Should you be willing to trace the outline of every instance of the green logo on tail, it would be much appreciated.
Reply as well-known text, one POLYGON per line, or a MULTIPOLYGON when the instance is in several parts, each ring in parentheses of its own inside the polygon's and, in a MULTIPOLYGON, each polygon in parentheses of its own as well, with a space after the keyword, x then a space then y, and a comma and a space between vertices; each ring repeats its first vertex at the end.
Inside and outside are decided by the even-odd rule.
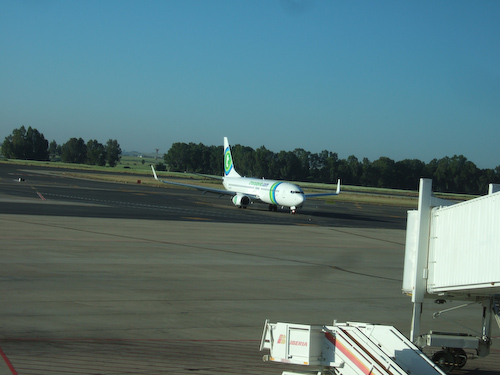
POLYGON ((232 170, 233 164, 231 155, 229 147, 227 148, 226 149, 224 155, 224 167, 225 175, 227 176, 230 172, 232 170))

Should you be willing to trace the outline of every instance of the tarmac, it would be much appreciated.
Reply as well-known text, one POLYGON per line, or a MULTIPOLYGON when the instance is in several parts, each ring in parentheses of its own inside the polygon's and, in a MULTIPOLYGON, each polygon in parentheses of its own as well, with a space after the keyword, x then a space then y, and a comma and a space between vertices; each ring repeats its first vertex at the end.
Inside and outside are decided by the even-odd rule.
MULTIPOLYGON (((280 374, 284 369, 306 372, 307 368, 263 362, 259 346, 265 320, 311 324, 354 321, 392 325, 409 336, 412 308, 409 297, 401 293, 405 242, 405 208, 372 205, 312 203, 297 215, 274 213, 258 208, 239 210, 228 202, 187 190, 104 183, 67 177, 46 172, 47 168, 30 168, 2 165, 0 169, 0 267, 1 295, 0 322, 0 375, 105 374, 280 374)), ((479 334, 482 314, 481 306, 475 305, 432 318, 433 312, 459 304, 435 305, 431 301, 423 306, 422 333, 430 330, 479 334)), ((494 326, 491 354, 484 358, 470 359, 464 368, 452 374, 499 375, 500 361, 499 328, 494 326)))
MULTIPOLYGON (((3 359, 0 363, 0 374, 129 374, 198 373, 280 374, 284 366, 261 362, 258 347, 265 320, 328 325, 333 321, 359 321, 393 325, 408 334, 411 316, 410 299, 401 292, 405 231, 394 229, 338 228, 313 226, 234 224, 198 221, 173 221, 55 217, 28 215, 0 215, 2 297, 0 346, 3 359)), ((467 325, 478 318, 476 310, 470 314, 461 312, 455 322, 431 320, 430 313, 424 314, 425 328, 456 329, 456 324, 467 325)), ((498 361, 499 354, 496 350, 493 355, 470 363, 498 361)), ((474 372, 488 374, 496 372, 474 372)))

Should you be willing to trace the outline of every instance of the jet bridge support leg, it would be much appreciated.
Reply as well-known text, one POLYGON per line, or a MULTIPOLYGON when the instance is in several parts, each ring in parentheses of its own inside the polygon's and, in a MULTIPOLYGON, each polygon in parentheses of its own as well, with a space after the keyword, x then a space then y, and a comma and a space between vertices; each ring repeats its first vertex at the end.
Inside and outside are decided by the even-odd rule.
POLYGON ((422 314, 423 304, 420 302, 414 302, 413 305, 412 321, 411 326, 410 337, 410 341, 415 342, 415 341, 419 335, 420 329, 421 316, 422 314))
POLYGON ((420 327, 422 308, 426 290, 426 279, 425 275, 427 271, 427 257, 429 245, 428 241, 430 230, 431 200, 432 198, 432 180, 428 179, 420 179, 419 192, 418 209, 417 213, 418 217, 417 221, 418 225, 416 233, 417 251, 415 267, 415 271, 413 277, 413 287, 412 295, 413 309, 412 324, 410 336, 410 341, 415 342, 420 333, 420 327))
POLYGON ((499 327, 500 329, 500 295, 498 294, 496 295, 494 295, 492 301, 492 309, 496 320, 499 327))
POLYGON ((494 310, 493 310, 496 299, 496 295, 494 295, 489 298, 483 301, 482 305, 483 305, 482 333, 481 339, 478 350, 478 355, 481 357, 487 356, 490 352, 491 340, 491 327, 493 315, 494 310))

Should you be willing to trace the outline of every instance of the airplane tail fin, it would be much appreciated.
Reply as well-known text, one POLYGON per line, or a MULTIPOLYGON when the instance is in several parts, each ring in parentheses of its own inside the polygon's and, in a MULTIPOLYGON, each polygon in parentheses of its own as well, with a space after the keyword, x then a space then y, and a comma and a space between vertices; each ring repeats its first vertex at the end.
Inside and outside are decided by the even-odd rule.
POLYGON ((227 177, 241 177, 236 171, 234 167, 233 161, 229 144, 227 137, 224 137, 224 176, 227 177))

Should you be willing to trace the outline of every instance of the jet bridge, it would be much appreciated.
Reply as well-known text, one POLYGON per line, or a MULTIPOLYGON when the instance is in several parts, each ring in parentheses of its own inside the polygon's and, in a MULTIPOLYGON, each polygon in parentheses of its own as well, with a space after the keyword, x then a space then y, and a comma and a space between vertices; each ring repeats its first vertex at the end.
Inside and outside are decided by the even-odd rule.
POLYGON ((463 367, 468 359, 464 349, 474 349, 479 356, 488 356, 491 343, 491 328, 493 315, 500 327, 500 185, 491 184, 488 195, 457 204, 434 197, 432 193, 432 180, 420 179, 418 210, 408 211, 407 230, 403 284, 402 291, 411 297, 413 304, 413 315, 410 339, 420 347, 429 346, 443 348, 433 356, 433 360, 449 371, 456 367, 463 367), (464 301, 461 305, 436 312, 433 317, 473 304, 481 304, 483 308, 481 336, 474 336, 464 333, 431 332, 420 335, 422 305, 431 299, 440 304, 450 301, 464 301))

